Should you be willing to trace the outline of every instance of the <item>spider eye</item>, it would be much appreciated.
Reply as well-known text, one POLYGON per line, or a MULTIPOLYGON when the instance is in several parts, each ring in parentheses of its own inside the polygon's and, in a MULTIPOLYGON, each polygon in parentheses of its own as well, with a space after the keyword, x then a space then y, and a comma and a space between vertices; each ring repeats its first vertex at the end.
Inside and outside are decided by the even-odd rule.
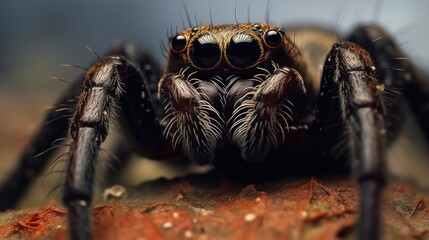
POLYGON ((226 51, 228 60, 234 67, 239 68, 249 68, 253 66, 257 63, 260 58, 262 54, 262 47, 259 41, 258 41, 252 36, 248 34, 242 33, 238 33, 233 36, 227 46, 227 50, 226 51))
POLYGON ((187 41, 186 37, 183 35, 179 34, 175 36, 171 39, 171 49, 175 52, 179 53, 183 51, 184 51, 185 47, 186 47, 187 41))
POLYGON ((273 29, 265 32, 264 36, 264 40, 266 44, 269 48, 276 48, 280 46, 283 40, 283 35, 281 32, 283 30, 273 30, 273 29))
POLYGON ((192 43, 189 49, 189 57, 193 64, 197 67, 204 69, 209 69, 215 67, 219 61, 221 53, 219 45, 215 38, 211 35, 207 34, 202 34, 195 39, 192 43))

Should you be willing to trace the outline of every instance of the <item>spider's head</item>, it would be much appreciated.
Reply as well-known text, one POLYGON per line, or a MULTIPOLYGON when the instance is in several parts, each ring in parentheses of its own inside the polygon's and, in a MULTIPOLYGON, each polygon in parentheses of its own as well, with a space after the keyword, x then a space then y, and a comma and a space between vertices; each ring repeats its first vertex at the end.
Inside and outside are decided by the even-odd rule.
POLYGON ((166 72, 178 72, 182 69, 189 68, 205 75, 215 73, 221 74, 223 73, 227 74, 231 72, 245 74, 258 67, 267 68, 271 68, 273 62, 280 64, 283 60, 280 57, 285 48, 292 46, 288 46, 289 41, 285 41, 285 33, 283 29, 270 26, 266 24, 238 24, 234 25, 202 26, 187 29, 177 34, 170 39, 170 52, 166 72))
POLYGON ((159 82, 159 98, 164 105, 166 115, 163 122, 166 136, 171 139, 174 147, 179 146, 191 160, 201 163, 207 163, 213 160, 217 149, 222 145, 231 144, 237 147, 246 161, 259 161, 265 158, 269 149, 275 149, 278 143, 284 140, 284 131, 288 127, 287 118, 292 118, 292 106, 298 106, 305 91, 300 73, 303 63, 301 56, 291 40, 286 36, 283 29, 263 24, 237 24, 233 25, 201 26, 187 29, 170 38, 170 49, 165 74, 159 82))

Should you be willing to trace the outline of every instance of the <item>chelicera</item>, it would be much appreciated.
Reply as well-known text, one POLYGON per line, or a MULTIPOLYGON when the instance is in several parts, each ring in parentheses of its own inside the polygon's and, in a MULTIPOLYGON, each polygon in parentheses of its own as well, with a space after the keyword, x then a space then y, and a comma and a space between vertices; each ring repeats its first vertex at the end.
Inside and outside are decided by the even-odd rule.
MULTIPOLYGON (((135 45, 125 44, 115 49, 93 66, 79 83, 71 87, 57 105, 67 104, 68 100, 78 95, 77 103, 71 108, 71 120, 58 119, 41 130, 21 159, 21 166, 2 189, 2 195, 8 193, 10 198, 1 202, 3 209, 10 207, 19 196, 15 190, 27 185, 29 180, 23 172, 29 168, 37 172, 48 158, 47 154, 38 159, 38 164, 33 161, 34 154, 47 149, 54 140, 61 138, 68 126, 71 143, 63 199, 68 211, 70 239, 92 239, 89 212, 93 193, 94 169, 100 145, 108 135, 109 127, 116 116, 133 149, 139 154, 155 159, 178 158, 200 164, 213 164, 238 178, 257 177, 295 173, 305 169, 313 173, 335 171, 353 165, 361 192, 358 229, 360 239, 377 239, 379 235, 379 221, 380 195, 385 181, 384 162, 386 152, 400 126, 401 118, 395 114, 401 107, 401 101, 386 102, 389 88, 400 88, 417 115, 424 131, 428 136, 429 109, 419 107, 428 103, 428 88, 425 78, 407 61, 397 61, 405 57, 387 33, 377 26, 360 26, 342 41, 336 34, 325 29, 301 27, 287 30, 267 24, 245 24, 199 26, 187 29, 171 37, 167 63, 163 74, 149 55, 135 45), (333 151, 341 141, 347 151, 340 153, 333 151)), ((64 114, 54 109, 47 115, 46 123, 64 114)))

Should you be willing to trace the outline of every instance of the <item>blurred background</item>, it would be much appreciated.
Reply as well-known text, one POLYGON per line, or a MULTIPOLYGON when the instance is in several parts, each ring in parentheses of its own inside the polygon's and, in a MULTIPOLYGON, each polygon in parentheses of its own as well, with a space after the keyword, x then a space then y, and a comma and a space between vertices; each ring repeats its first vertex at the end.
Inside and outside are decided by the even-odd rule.
MULTIPOLYGON (((82 0, 66 1, 45 0, 39 1, 5 0, 0 2, 0 28, 1 32, 0 45, 0 82, 2 89, 9 87, 31 90, 27 93, 34 93, 47 87, 57 88, 58 83, 50 81, 48 77, 53 75, 63 77, 74 76, 73 70, 60 68, 60 63, 71 63, 86 66, 96 58, 84 46, 90 45, 97 53, 102 54, 114 43, 123 40, 132 40, 151 50, 156 57, 162 62, 160 42, 166 42, 171 33, 183 29, 183 21, 188 26, 182 1, 159 0, 155 1, 132 0, 122 1, 116 0, 86 1, 82 0)), ((422 0, 407 1, 395 0, 371 0, 357 1, 330 0, 326 1, 308 0, 293 1, 281 0, 264 1, 256 0, 183 0, 189 11, 193 25, 196 18, 199 24, 210 24, 210 13, 215 24, 235 22, 235 18, 240 22, 246 22, 248 18, 253 22, 264 21, 268 3, 270 23, 287 25, 308 23, 334 27, 343 32, 349 31, 354 24, 361 22, 376 22, 381 24, 397 37, 399 43, 416 63, 429 62, 429 47, 425 46, 429 37, 428 13, 429 2, 422 0)))
POLYGON ((269 1, 253 0, 185 0, 181 1, 161 0, 154 1, 134 0, 63 1, 49 0, 32 1, 16 0, 1 0, 0 5, 0 169, 0 181, 11 168, 19 153, 39 125, 46 108, 52 104, 67 84, 48 78, 53 76, 72 81, 82 72, 78 69, 61 67, 62 62, 86 67, 97 58, 85 46, 89 46, 101 56, 112 44, 125 40, 134 41, 151 50, 161 64, 164 60, 162 53, 162 43, 168 46, 167 38, 172 34, 188 26, 183 5, 188 9, 192 23, 210 24, 210 15, 214 24, 234 23, 236 18, 239 22, 265 22, 268 7, 270 23, 286 26, 300 24, 321 25, 337 29, 340 34, 347 33, 358 23, 368 23, 375 22, 382 25, 391 32, 412 61, 427 71, 429 64, 429 13, 429 2, 425 0, 415 0, 411 1, 393 0, 378 1, 368 0, 355 1, 335 0, 324 1, 314 0, 273 0, 269 1))

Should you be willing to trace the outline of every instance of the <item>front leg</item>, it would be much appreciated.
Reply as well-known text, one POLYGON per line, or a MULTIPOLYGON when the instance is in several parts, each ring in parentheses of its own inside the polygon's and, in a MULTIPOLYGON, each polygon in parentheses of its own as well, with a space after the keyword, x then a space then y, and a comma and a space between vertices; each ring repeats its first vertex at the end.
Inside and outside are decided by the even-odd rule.
POLYGON ((84 90, 81 94, 77 104, 76 110, 72 118, 70 130, 71 140, 70 153, 70 157, 67 168, 64 194, 63 199, 69 214, 70 239, 92 239, 91 224, 88 211, 91 204, 95 163, 100 145, 104 141, 107 136, 109 124, 114 114, 114 110, 117 106, 119 97, 122 92, 119 77, 119 73, 123 73, 126 69, 127 63, 123 60, 117 57, 111 57, 99 62, 90 69, 83 83, 84 90))
MULTIPOLYGON (((427 139, 429 139, 429 85, 428 76, 414 65, 401 50, 395 42, 393 37, 381 27, 376 25, 363 25, 354 30, 348 39, 363 46, 367 46, 368 52, 378 60, 375 63, 377 76, 379 80, 385 84, 387 89, 397 89, 401 91, 401 96, 395 96, 387 101, 386 105, 389 117, 386 128, 392 132, 398 132, 401 125, 401 120, 405 120, 399 112, 404 110, 400 108, 403 102, 397 100, 403 97, 408 101, 408 105, 415 115, 416 119, 427 139), (401 119, 397 119, 399 115, 401 119)), ((396 133, 387 140, 390 142, 395 139, 396 133)))
MULTIPOLYGON (((127 125, 126 127, 134 131, 146 133, 140 139, 133 139, 143 147, 148 146, 148 152, 154 153, 154 148, 160 151, 164 148, 152 144, 167 145, 161 133, 160 128, 151 100, 141 96, 149 96, 149 91, 145 86, 144 75, 128 60, 122 57, 108 57, 95 64, 89 71, 83 83, 83 91, 80 96, 73 116, 71 121, 70 132, 71 137, 70 156, 67 168, 63 200, 68 210, 68 214, 70 233, 70 239, 92 239, 92 232, 89 211, 91 204, 96 161, 101 143, 106 139, 109 127, 117 114, 121 117, 120 122, 127 125), (140 98, 132 100, 135 92, 139 92, 140 98), (124 89, 131 93, 127 95, 124 89), (152 139, 151 145, 149 143, 148 139, 152 139), (136 85, 140 86, 133 89, 136 85)), ((131 133, 131 137, 137 136, 131 133)), ((167 157, 163 155, 159 157, 167 157)))
POLYGON ((347 42, 334 45, 327 58, 324 67, 315 125, 319 135, 322 152, 326 152, 341 140, 340 136, 348 138, 349 154, 352 158, 360 189, 360 203, 358 227, 358 239, 379 239, 381 193, 385 180, 385 138, 384 109, 381 95, 384 87, 375 80, 375 68, 368 53, 356 44, 347 42), (337 143, 324 141, 334 138, 337 143), (343 129, 347 133, 345 137, 342 133, 343 129))

